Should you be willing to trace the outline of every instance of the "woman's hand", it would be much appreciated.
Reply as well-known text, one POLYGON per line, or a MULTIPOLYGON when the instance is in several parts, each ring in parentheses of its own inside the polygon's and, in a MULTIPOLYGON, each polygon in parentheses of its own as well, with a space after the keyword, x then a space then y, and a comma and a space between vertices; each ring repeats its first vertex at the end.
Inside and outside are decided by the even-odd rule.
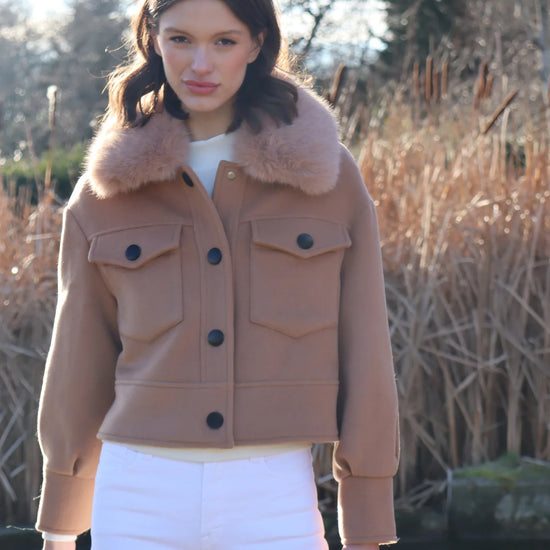
POLYGON ((43 550, 76 550, 76 542, 68 542, 48 541, 44 541, 43 550))

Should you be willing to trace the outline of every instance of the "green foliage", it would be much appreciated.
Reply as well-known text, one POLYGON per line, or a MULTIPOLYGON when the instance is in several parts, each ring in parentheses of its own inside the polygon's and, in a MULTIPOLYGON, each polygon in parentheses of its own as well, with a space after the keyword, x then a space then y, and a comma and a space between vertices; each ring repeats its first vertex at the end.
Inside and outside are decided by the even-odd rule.
MULTIPOLYGON (((44 152, 35 166, 30 159, 24 159, 17 162, 11 160, 6 162, 2 169, 4 188, 15 194, 21 193, 23 189, 30 190, 34 203, 37 197, 37 183, 42 188, 48 160, 48 153, 44 152)), ((69 197, 76 182, 81 173, 87 145, 86 141, 74 145, 70 150, 56 149, 53 154, 52 179, 56 194, 64 200, 69 197)))
POLYGON ((524 461, 515 453, 506 453, 494 461, 471 467, 458 469, 454 473, 454 477, 458 479, 468 479, 472 480, 476 479, 501 483, 506 484, 515 483, 521 481, 533 481, 541 479, 550 479, 550 463, 545 463, 541 461, 524 461))
POLYGON ((460 24, 466 14, 466 3, 462 0, 387 0, 386 6, 388 33, 384 41, 386 48, 381 54, 380 58, 382 63, 398 71, 408 68, 412 61, 423 61, 429 54, 433 54, 433 45, 437 45, 446 37, 453 37, 462 30, 460 24))

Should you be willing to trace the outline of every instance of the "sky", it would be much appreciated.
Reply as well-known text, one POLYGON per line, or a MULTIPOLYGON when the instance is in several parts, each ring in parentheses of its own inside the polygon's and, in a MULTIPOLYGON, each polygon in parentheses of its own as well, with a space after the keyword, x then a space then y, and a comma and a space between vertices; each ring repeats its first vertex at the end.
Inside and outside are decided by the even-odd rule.
MULTIPOLYGON (((67 8, 64 0, 26 0, 32 9, 32 13, 31 17, 36 20, 40 20, 45 18, 50 15, 63 13, 67 8)), ((344 22, 349 21, 349 15, 347 9, 337 4, 335 11, 336 18, 341 20, 342 24, 332 28, 330 37, 333 42, 350 42, 350 30, 344 22)), ((379 0, 371 0, 372 7, 369 11, 369 25, 379 34, 385 27, 381 8, 382 2, 379 0)), ((307 19, 303 20, 295 17, 295 14, 289 14, 286 18, 283 13, 282 21, 283 28, 289 35, 296 34, 296 30, 300 31, 305 20, 306 29, 310 26, 311 21, 307 19)), ((379 41, 373 40, 371 46, 376 49, 380 49, 379 41)), ((363 36, 357 36, 356 38, 366 38, 363 36)), ((352 37, 351 41, 355 41, 352 37)))
MULTIPOLYGON (((66 9, 65 0, 27 0, 32 9, 32 17, 36 19, 40 19, 50 14, 61 13, 66 9)), ((376 2, 373 2, 374 6, 372 13, 373 22, 375 27, 380 23, 381 17, 381 11, 377 10, 379 7, 380 1, 376 2)))
POLYGON ((32 9, 32 15, 33 19, 40 19, 50 14, 58 13, 62 12, 66 8, 64 0, 27 0, 32 9))

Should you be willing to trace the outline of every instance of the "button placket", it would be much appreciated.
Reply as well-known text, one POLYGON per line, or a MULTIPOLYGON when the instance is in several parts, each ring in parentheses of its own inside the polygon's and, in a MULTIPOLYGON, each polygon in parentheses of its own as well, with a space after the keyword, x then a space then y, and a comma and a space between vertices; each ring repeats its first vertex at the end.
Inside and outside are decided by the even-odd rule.
MULTIPOLYGON (((230 247, 224 224, 224 219, 217 207, 218 198, 234 188, 239 192, 239 186, 232 185, 228 172, 230 168, 227 164, 219 170, 212 196, 208 196, 208 192, 196 179, 194 186, 189 185, 194 182, 182 172, 180 182, 186 190, 185 194, 190 207, 194 227, 200 228, 195 234, 195 244, 200 264, 200 297, 201 303, 200 326, 200 383, 213 383, 228 382, 227 389, 219 393, 204 412, 201 421, 205 429, 211 432, 212 439, 221 442, 232 442, 231 421, 232 395, 231 384, 233 377, 232 302, 231 298, 232 280, 230 247)), ((234 179, 238 180, 236 172, 234 179)), ((189 170, 188 176, 193 173, 189 170)))
POLYGON ((214 347, 218 347, 222 345, 225 339, 225 335, 222 331, 218 329, 214 329, 214 330, 209 331, 207 339, 209 344, 214 347))

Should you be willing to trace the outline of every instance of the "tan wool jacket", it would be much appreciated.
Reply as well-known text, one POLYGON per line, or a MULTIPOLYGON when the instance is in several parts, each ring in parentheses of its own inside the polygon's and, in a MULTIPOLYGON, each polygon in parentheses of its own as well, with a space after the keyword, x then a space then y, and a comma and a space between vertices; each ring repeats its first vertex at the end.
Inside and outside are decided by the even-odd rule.
POLYGON ((335 442, 334 473, 339 485, 340 531, 346 545, 395 541, 392 480, 397 468, 399 448, 397 400, 385 302, 382 263, 375 209, 352 157, 339 142, 336 122, 326 106, 309 91, 299 90, 298 116, 292 124, 278 126, 267 118, 259 136, 243 125, 236 133, 235 162, 220 162, 212 199, 186 163, 190 140, 184 123, 164 112, 154 115, 145 126, 128 129, 105 123, 90 148, 88 165, 65 210, 60 252, 58 307, 40 402, 39 437, 44 457, 44 480, 37 529, 64 534, 88 530, 96 469, 102 440, 172 447, 230 448, 236 445, 287 442, 335 442))

